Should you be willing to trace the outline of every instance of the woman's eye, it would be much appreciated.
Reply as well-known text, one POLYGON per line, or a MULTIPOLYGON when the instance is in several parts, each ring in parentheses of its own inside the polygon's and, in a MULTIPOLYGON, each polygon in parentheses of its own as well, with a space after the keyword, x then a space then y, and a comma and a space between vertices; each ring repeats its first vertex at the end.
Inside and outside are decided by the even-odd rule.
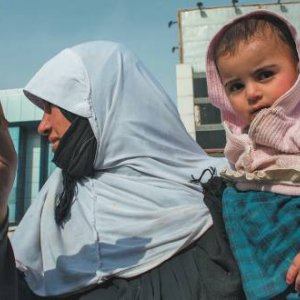
POLYGON ((262 71, 258 73, 258 79, 260 80, 264 80, 268 79, 274 75, 274 72, 272 71, 262 71))

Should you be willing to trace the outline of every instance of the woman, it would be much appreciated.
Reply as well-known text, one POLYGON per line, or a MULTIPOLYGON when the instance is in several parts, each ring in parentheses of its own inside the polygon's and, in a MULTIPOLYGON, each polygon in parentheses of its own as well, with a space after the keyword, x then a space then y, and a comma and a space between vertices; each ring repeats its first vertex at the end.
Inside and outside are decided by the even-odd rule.
POLYGON ((18 227, 12 241, 19 274, 26 276, 19 279, 22 300, 61 296, 66 299, 242 299, 238 276, 229 252, 226 263, 220 255, 221 247, 212 224, 212 218, 203 200, 202 185, 193 182, 192 178, 199 178, 203 171, 211 167, 222 168, 225 160, 208 157, 191 138, 180 121, 176 107, 160 86, 135 55, 121 45, 110 42, 98 41, 83 44, 64 50, 45 64, 24 89, 25 95, 34 103, 44 110, 44 115, 38 129, 39 133, 47 136, 55 152, 54 161, 59 168, 51 175, 18 227), (218 286, 212 288, 211 273, 218 286))

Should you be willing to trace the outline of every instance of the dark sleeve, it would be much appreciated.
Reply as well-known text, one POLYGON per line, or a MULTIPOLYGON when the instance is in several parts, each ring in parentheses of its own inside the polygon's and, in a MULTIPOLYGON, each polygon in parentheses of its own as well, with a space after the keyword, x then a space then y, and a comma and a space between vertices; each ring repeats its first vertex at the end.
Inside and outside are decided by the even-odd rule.
POLYGON ((211 237, 206 244, 206 251, 208 258, 206 261, 207 266, 204 281, 207 281, 207 286, 214 287, 217 281, 218 290, 217 291, 220 295, 219 299, 246 299, 243 288, 239 269, 232 252, 228 240, 222 215, 222 198, 223 192, 226 187, 225 181, 219 177, 213 177, 206 183, 202 184, 204 192, 204 201, 210 212, 213 220, 213 224, 211 237), (216 271, 220 267, 227 272, 227 277, 222 277, 218 281, 216 271))
POLYGON ((12 247, 9 238, 7 237, 8 227, 8 213, 6 219, 0 227, 0 300, 37 300, 41 298, 38 298, 32 293, 27 284, 22 273, 16 269, 15 259, 12 247))
POLYGON ((7 236, 8 226, 8 213, 5 221, 0 227, 0 300, 18 300, 18 281, 17 272, 15 264, 15 260, 10 242, 7 236))

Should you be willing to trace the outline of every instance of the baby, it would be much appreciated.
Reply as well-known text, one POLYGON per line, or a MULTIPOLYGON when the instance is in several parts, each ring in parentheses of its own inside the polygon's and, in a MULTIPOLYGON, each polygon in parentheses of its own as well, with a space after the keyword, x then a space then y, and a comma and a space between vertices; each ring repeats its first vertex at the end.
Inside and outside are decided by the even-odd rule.
POLYGON ((207 55, 207 77, 209 98, 213 104, 221 110, 226 136, 226 146, 224 152, 231 166, 223 172, 222 176, 230 183, 223 195, 223 216, 231 247, 239 265, 247 299, 270 299, 279 295, 283 297, 296 297, 292 283, 295 283, 296 290, 300 290, 300 255, 296 256, 300 249, 300 103, 299 60, 299 38, 294 27, 279 15, 261 9, 242 16, 223 27, 215 36, 210 43, 207 55))

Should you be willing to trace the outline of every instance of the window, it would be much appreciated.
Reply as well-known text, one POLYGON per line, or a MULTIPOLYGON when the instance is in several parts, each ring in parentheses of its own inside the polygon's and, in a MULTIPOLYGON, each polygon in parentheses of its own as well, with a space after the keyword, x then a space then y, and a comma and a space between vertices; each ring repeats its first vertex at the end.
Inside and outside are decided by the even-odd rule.
MULTIPOLYGON (((16 176, 15 181, 14 181, 11 193, 10 192, 9 200, 8 204, 10 213, 9 216, 9 221, 10 223, 14 223, 16 222, 16 218, 18 193, 18 174, 18 170, 17 169, 16 176)), ((20 146, 20 128, 18 127, 10 127, 9 130, 16 152, 19 158, 20 146)))
POLYGON ((54 154, 52 150, 52 147, 45 136, 41 136, 41 153, 40 164, 41 168, 39 185, 41 189, 47 179, 51 174, 56 167, 54 163, 52 161, 54 154))
POLYGON ((10 193, 8 205, 10 210, 9 219, 10 224, 16 224, 20 221, 28 207, 35 199, 40 189, 56 166, 52 163, 53 153, 46 138, 39 135, 36 130, 38 122, 34 121, 29 121, 27 122, 20 122, 13 124, 8 128, 15 148, 17 153, 18 161, 16 176, 11 193, 10 193))
POLYGON ((197 131, 196 134, 196 140, 199 145, 204 149, 220 149, 225 147, 225 142, 226 142, 225 138, 225 134, 224 130, 206 130, 204 131, 197 131))
POLYGON ((197 98, 206 98, 208 97, 207 86, 206 78, 204 77, 195 77, 193 81, 194 93, 194 97, 197 98))
POLYGON ((213 106, 212 104, 208 103, 202 103, 197 105, 199 105, 200 116, 201 124, 217 124, 221 123, 221 117, 219 109, 213 106))
POLYGON ((48 166, 47 170, 48 168, 48 173, 47 177, 49 177, 52 173, 56 167, 56 166, 52 161, 54 154, 53 150, 52 152, 52 148, 51 144, 48 144, 48 166))

